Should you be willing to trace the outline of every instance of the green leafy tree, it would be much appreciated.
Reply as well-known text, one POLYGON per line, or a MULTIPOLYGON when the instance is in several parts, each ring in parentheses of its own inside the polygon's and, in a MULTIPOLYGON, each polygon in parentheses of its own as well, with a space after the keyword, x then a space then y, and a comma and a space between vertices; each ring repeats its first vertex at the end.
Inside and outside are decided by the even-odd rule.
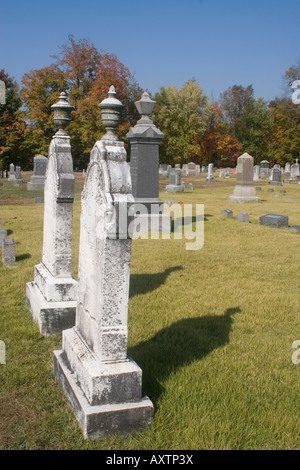
POLYGON ((245 87, 239 85, 235 85, 222 93, 219 100, 224 112, 225 119, 229 126, 230 133, 242 146, 241 151, 250 153, 254 158, 256 164, 266 157, 267 152, 270 139, 270 112, 268 103, 261 98, 255 99, 252 85, 245 87))
POLYGON ((209 113, 208 99, 204 94, 202 89, 196 81, 193 79, 186 82, 180 90, 175 86, 161 87, 160 92, 155 95, 156 106, 154 109, 154 122, 164 134, 165 137, 161 145, 161 160, 170 164, 181 163, 192 161, 198 162, 200 157, 200 148, 197 140, 204 134, 209 113))

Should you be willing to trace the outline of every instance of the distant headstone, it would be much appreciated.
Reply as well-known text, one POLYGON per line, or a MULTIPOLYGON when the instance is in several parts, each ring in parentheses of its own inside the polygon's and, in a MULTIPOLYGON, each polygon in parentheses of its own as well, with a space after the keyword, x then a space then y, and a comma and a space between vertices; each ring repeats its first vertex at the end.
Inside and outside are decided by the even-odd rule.
POLYGON ((226 210, 221 211, 221 215, 222 215, 227 218, 228 218, 233 216, 233 211, 232 211, 228 209, 226 210))
POLYGON ((1 247, 3 239, 4 241, 7 237, 7 230, 5 229, 0 228, 0 249, 1 247))
POLYGON ((48 159, 48 158, 42 155, 37 155, 39 156, 34 157, 34 173, 31 178, 31 181, 27 183, 27 190, 44 190, 45 176, 47 167, 48 159))
POLYGON ((277 186, 282 185, 282 174, 279 166, 279 169, 278 166, 274 166, 272 170, 271 171, 271 176, 270 185, 272 185, 277 186))
POLYGON ((184 186, 181 181, 181 173, 180 169, 172 169, 170 170, 169 179, 169 183, 166 187, 166 191, 169 192, 183 192, 184 190, 184 186))
POLYGON ((284 189, 279 190, 280 193, 286 193, 286 190, 284 189))
POLYGON ((274 192, 274 189, 270 188, 268 188, 268 192, 274 192))
POLYGON ((16 179, 15 174, 15 168, 13 163, 11 163, 10 166, 10 174, 8 180, 9 181, 13 181, 14 183, 16 179))
POLYGON ((300 233, 300 225, 292 225, 294 226, 290 226, 289 229, 290 231, 296 233, 300 233))
POLYGON ((264 225, 276 228, 287 228, 288 226, 288 216, 275 214, 266 214, 268 215, 260 216, 259 221, 260 225, 264 225))
POLYGON ((211 162, 208 166, 208 173, 206 179, 207 182, 214 182, 216 181, 214 175, 214 167, 212 163, 211 162))
POLYGON ((296 181, 299 179, 297 178, 299 174, 299 164, 297 163, 298 164, 294 164, 291 166, 290 179, 292 181, 296 181))
POLYGON ((11 264, 15 263, 16 258, 15 253, 15 240, 13 239, 6 239, 2 241, 2 254, 3 264, 11 264))
POLYGON ((193 191, 194 187, 193 189, 193 184, 191 183, 188 184, 188 189, 193 191))
POLYGON ((196 164, 193 162, 189 162, 188 165, 188 171, 189 175, 194 176, 196 175, 196 164))
POLYGON ((237 216, 237 220, 240 222, 248 223, 249 221, 249 215, 250 214, 242 212, 244 213, 238 213, 237 216))
POLYGON ((16 180, 15 180, 17 184, 19 184, 23 182, 22 179, 21 172, 21 168, 20 166, 16 166, 16 172, 15 176, 16 180))
POLYGON ((253 168, 253 180, 256 181, 259 179, 260 175, 260 167, 259 165, 255 165, 253 168))
POLYGON ((225 170, 223 169, 219 169, 219 178, 225 178, 225 170))
POLYGON ((42 197, 35 197, 35 203, 43 203, 44 202, 44 198, 42 197))
POLYGON ((267 178, 269 175, 269 162, 266 160, 264 160, 260 162, 260 178, 263 179, 267 178))
POLYGON ((256 191, 261 191, 263 189, 260 187, 256 187, 256 189, 255 187, 256 191))
POLYGON ((260 198, 257 197, 255 191, 253 184, 253 157, 246 153, 239 157, 237 161, 236 176, 236 185, 232 196, 229 197, 229 201, 241 203, 246 202, 260 202, 260 198))

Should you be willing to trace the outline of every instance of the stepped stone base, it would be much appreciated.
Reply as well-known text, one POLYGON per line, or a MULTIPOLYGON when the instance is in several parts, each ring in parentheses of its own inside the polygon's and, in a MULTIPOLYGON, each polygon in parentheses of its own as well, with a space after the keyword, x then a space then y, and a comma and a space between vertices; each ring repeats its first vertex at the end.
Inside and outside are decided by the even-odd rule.
POLYGON ((141 387, 141 381, 142 371, 133 360, 129 358, 125 361, 112 363, 101 363, 81 337, 75 327, 63 332, 63 350, 55 351, 53 357, 54 375, 62 387, 73 411, 86 438, 98 439, 113 434, 119 434, 123 436, 133 432, 141 431, 152 422, 153 415, 153 405, 149 398, 142 394, 141 387))

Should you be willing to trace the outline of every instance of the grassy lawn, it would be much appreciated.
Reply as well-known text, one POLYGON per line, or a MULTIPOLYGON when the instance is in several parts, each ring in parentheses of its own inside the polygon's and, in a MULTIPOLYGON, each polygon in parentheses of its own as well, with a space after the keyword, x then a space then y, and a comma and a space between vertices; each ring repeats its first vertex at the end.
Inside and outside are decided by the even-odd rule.
MULTIPOLYGON (((205 220, 204 224, 205 238, 203 249, 196 251, 186 251, 186 239, 155 240, 134 239, 132 245, 131 280, 128 319, 128 352, 143 370, 143 390, 154 403, 155 413, 152 424, 143 432, 124 437, 114 436, 98 441, 85 440, 63 392, 54 379, 52 364, 52 350, 61 349, 61 334, 48 337, 42 337, 26 306, 25 286, 34 279, 34 265, 42 261, 43 205, 33 201, 41 192, 27 191, 26 186, 31 174, 24 174, 24 185, 16 187, 5 179, 0 179, 0 219, 10 238, 15 238, 17 259, 14 267, 3 266, 0 258, 0 339, 6 344, 6 364, 0 364, 0 449, 108 449, 112 450, 271 449, 299 449, 300 397, 299 393, 300 367, 292 362, 292 343, 300 338, 300 235, 283 228, 276 229, 259 225, 259 216, 271 213, 289 215, 289 225, 300 225, 300 186, 296 184, 284 185, 285 194, 280 194, 277 186, 272 193, 268 192, 269 185, 263 180, 253 183, 263 189, 257 193, 262 203, 235 204, 227 201, 235 186, 235 176, 206 184, 204 174, 196 178, 183 178, 187 189, 189 181, 194 184, 194 191, 186 189, 184 193, 166 193, 164 189, 169 180, 160 179, 161 199, 193 204, 204 204, 205 220), (240 212, 249 212, 250 224, 238 222, 235 215, 240 212), (221 215, 223 209, 231 209, 234 217, 226 218, 221 215)), ((76 173, 76 195, 74 205, 74 277, 77 278, 80 205, 80 195, 83 185, 82 173, 76 173)))

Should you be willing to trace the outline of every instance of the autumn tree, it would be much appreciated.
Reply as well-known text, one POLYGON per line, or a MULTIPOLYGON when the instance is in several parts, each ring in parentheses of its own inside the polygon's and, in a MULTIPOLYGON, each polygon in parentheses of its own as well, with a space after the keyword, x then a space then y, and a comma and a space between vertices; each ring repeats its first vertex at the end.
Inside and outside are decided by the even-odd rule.
POLYGON ((61 46, 59 54, 53 57, 55 63, 43 69, 32 71, 24 75, 22 81, 23 85, 22 94, 27 110, 27 116, 32 122, 33 135, 40 136, 41 147, 44 153, 53 133, 53 125, 51 107, 57 100, 61 91, 67 91, 70 103, 75 109, 72 113, 72 120, 68 128, 68 132, 71 138, 72 151, 74 166, 85 167, 89 160, 90 151, 96 140, 100 138, 104 131, 101 121, 99 104, 107 95, 110 85, 114 85, 119 98, 126 108, 119 127, 117 131, 120 138, 125 137, 130 125, 137 117, 133 102, 141 97, 141 90, 129 70, 119 61, 115 55, 98 51, 96 47, 85 39, 77 41, 70 35, 68 44, 61 46))
POLYGON ((21 109, 22 103, 17 82, 2 69, 0 72, 0 80, 4 82, 5 86, 5 103, 0 105, 0 169, 8 169, 10 163, 14 163, 16 165, 20 165, 24 170, 28 167, 30 160, 30 153, 31 147, 30 140, 27 140, 30 135, 30 128, 26 123, 21 109))
POLYGON ((208 117, 205 130, 201 138, 196 137, 196 141, 200 148, 200 160, 202 164, 214 163, 217 167, 224 166, 234 166, 240 153, 242 147, 238 140, 230 134, 229 127, 225 120, 222 107, 216 102, 211 102, 210 105, 208 117))
POLYGON ((200 149, 196 139, 201 137, 205 131, 206 123, 209 111, 208 101, 197 81, 193 79, 186 82, 180 90, 175 86, 161 87, 160 92, 155 95, 156 106, 154 109, 154 122, 164 134, 165 137, 161 146, 161 160, 171 164, 192 161, 198 162, 200 155, 200 149))

